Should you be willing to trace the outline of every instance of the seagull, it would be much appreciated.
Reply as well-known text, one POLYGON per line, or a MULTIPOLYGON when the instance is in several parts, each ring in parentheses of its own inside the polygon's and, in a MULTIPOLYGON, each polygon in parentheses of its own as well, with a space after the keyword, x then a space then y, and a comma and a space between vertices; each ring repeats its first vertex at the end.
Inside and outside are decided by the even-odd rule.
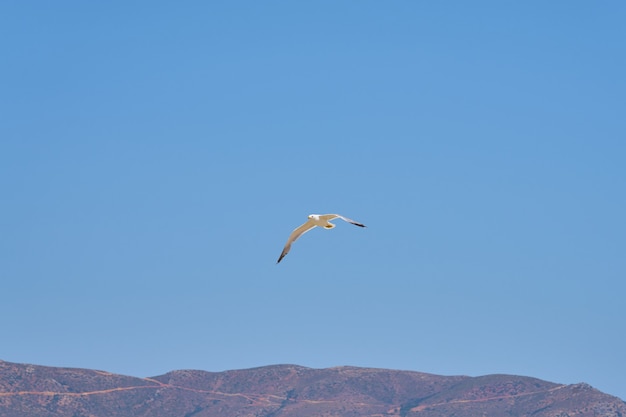
POLYGON ((337 226, 329 221, 338 218, 357 226, 362 227, 367 227, 362 224, 338 214, 312 214, 308 216, 308 220, 303 224, 295 229, 291 233, 277 262, 278 264, 287 255, 290 250, 292 243, 296 241, 300 236, 317 226, 327 229, 331 229, 337 226))

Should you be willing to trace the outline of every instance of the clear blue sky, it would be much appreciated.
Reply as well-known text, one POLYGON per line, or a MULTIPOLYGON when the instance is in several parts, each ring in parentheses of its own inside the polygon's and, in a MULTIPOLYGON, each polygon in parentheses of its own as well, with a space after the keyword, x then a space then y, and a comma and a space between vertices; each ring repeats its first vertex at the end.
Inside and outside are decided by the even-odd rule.
POLYGON ((216 371, 283 363, 317 367, 348 365, 471 375, 502 373, 527 375, 562 383, 584 382, 626 400, 626 191, 626 4, 621 1, 440 2, 318 1, 161 2, 5 1, 0 7, 0 275, 0 358, 7 361, 100 369, 137 376, 152 376, 183 367, 216 371), (275 263, 290 232, 312 213, 339 213, 367 224, 366 230, 341 222, 333 231, 314 230, 299 240, 281 264, 275 263))

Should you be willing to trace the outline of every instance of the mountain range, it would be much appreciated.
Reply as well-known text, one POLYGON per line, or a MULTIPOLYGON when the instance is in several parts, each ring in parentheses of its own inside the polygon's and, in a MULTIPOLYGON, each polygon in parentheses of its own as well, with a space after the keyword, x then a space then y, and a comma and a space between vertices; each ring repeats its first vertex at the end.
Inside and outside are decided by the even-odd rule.
POLYGON ((0 417, 7 417, 219 417, 426 417, 453 416, 457 417, 482 416, 585 417, 589 416, 626 417, 626 403, 618 398, 603 393, 584 383, 564 385, 529 377, 512 375, 460 376, 442 376, 419 372, 351 367, 315 369, 294 365, 275 365, 249 369, 214 372, 194 370, 179 370, 148 378, 132 377, 96 370, 50 367, 0 361, 0 417))

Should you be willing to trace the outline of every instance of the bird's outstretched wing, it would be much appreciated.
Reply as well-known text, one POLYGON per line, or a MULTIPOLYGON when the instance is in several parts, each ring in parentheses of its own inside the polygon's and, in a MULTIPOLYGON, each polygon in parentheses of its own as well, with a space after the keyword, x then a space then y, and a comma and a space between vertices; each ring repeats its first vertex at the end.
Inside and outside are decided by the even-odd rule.
POLYGON ((296 241, 300 236, 310 230, 317 226, 311 221, 309 220, 303 224, 292 231, 277 262, 278 263, 287 255, 290 250, 292 243, 296 241))
POLYGON ((337 218, 339 218, 347 222, 360 227, 366 227, 365 225, 348 218, 345 217, 338 214, 327 214, 325 215, 321 215, 320 218, 328 221, 337 218))

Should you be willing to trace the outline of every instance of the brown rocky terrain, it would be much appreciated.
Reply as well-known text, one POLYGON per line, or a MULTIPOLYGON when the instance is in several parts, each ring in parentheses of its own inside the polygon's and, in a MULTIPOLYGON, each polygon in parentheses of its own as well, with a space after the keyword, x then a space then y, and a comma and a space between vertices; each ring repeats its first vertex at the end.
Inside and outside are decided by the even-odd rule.
POLYGON ((344 417, 366 416, 379 417, 489 416, 578 417, 596 416, 609 417, 626 417, 626 403, 615 397, 603 393, 586 384, 563 385, 528 377, 508 375, 491 375, 479 377, 455 376, 441 376, 416 372, 348 367, 314 369, 292 365, 280 365, 222 372, 210 372, 189 370, 175 371, 152 378, 137 378, 93 370, 46 367, 0 361, 0 417, 117 417, 121 416, 182 417, 307 417, 311 416, 344 417))

